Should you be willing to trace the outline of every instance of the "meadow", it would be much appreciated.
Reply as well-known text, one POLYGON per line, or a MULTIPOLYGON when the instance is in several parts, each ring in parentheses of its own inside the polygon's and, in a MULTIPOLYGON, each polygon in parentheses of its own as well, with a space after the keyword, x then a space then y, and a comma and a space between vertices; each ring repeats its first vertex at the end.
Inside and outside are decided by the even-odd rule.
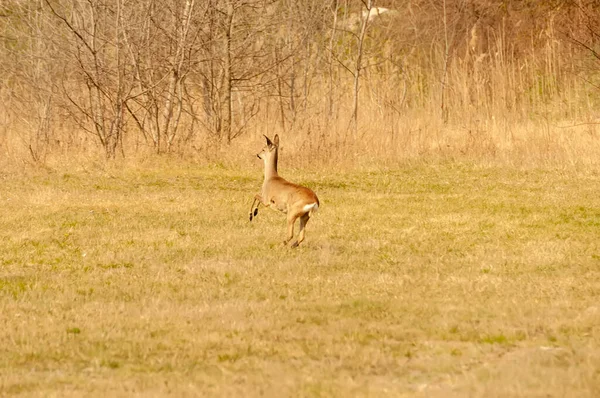
POLYGON ((106 163, 66 167, 38 167, 0 172, 0 396, 251 396, 600 397, 600 170, 596 167, 524 167, 452 161, 408 161, 393 167, 357 167, 347 170, 282 167, 282 176, 314 188, 322 202, 318 214, 308 223, 306 241, 297 249, 283 247, 284 215, 264 209, 251 224, 248 220, 249 206, 263 179, 260 163, 248 168, 163 161, 133 164, 106 163))

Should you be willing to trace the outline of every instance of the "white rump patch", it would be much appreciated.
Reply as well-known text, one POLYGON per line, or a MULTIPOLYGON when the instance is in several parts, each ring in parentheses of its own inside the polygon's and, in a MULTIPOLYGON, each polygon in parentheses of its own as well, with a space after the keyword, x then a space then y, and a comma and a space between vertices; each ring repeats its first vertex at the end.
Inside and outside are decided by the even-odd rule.
POLYGON ((315 212, 317 211, 319 206, 318 203, 313 203, 304 206, 303 209, 304 212, 308 212, 310 211, 315 212))

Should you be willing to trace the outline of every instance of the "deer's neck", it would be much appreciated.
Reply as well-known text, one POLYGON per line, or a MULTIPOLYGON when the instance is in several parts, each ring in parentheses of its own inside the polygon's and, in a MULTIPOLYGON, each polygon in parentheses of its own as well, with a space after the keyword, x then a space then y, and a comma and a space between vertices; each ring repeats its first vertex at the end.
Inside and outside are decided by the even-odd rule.
POLYGON ((278 176, 277 170, 278 150, 276 149, 273 154, 265 159, 265 181, 273 177, 278 176))

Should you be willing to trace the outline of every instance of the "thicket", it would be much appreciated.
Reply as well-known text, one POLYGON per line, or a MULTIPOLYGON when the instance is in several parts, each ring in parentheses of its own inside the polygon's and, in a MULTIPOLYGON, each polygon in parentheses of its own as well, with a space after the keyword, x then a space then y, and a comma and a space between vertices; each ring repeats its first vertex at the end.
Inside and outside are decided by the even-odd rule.
POLYGON ((600 9, 597 1, 461 0, 360 0, 4 0, 0 5, 0 151, 7 158, 44 162, 49 155, 101 154, 109 158, 151 153, 204 154, 230 152, 263 134, 279 133, 294 151, 322 161, 359 157, 364 153, 386 161, 421 156, 453 156, 595 162, 600 152, 596 122, 599 97, 600 9))

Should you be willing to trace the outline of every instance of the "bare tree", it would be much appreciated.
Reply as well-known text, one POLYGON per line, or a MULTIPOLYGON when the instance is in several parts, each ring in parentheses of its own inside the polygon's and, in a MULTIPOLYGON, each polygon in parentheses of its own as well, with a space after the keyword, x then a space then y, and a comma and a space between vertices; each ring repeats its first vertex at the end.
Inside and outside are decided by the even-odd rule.
MULTIPOLYGON (((181 16, 181 20, 175 20, 174 24, 176 31, 175 53, 170 62, 169 81, 165 102, 163 109, 163 123, 162 130, 166 140, 166 150, 170 152, 174 137, 176 136, 182 110, 183 96, 184 90, 183 86, 186 73, 184 69, 184 64, 186 60, 189 34, 190 35, 192 15, 195 0, 185 0, 183 11, 181 16)), ((160 144, 157 149, 160 151, 160 144)))
POLYGON ((72 113, 80 127, 96 136, 99 140, 108 158, 114 158, 122 141, 125 123, 124 117, 125 105, 132 91, 132 79, 124 57, 123 26, 123 16, 124 0, 118 0, 111 2, 74 0, 55 3, 45 0, 46 5, 73 40, 66 43, 63 49, 73 60, 76 66, 75 71, 86 88, 85 95, 79 93, 78 87, 72 89, 65 84, 62 85, 63 93, 72 106, 72 113))
POLYGON ((55 96, 50 87, 50 83, 57 72, 55 65, 51 57, 51 46, 46 37, 44 16, 39 6, 39 1, 26 2, 16 1, 7 1, 0 5, 0 42, 4 42, 5 46, 0 46, 0 73, 4 77, 0 89, 0 95, 5 94, 1 100, 4 105, 2 112, 6 121, 13 119, 14 123, 25 124, 25 129, 12 129, 20 132, 20 141, 27 150, 33 160, 43 162, 51 146, 57 142, 52 136, 53 112, 55 108, 55 96), (14 82, 10 86, 7 82, 14 82))
POLYGON ((139 11, 138 15, 131 15, 130 19, 138 18, 137 23, 129 23, 125 35, 131 65, 134 71, 136 88, 132 100, 128 102, 128 110, 144 137, 150 137, 156 153, 171 151, 179 132, 182 119, 187 109, 189 123, 193 122, 192 106, 187 99, 186 79, 192 67, 193 55, 199 51, 197 41, 206 9, 201 9, 196 4, 196 0, 174 0, 166 4, 155 0, 147 0, 138 6, 139 11))
POLYGON ((232 69, 232 34, 235 10, 240 7, 243 3, 232 0, 228 0, 225 12, 224 31, 224 49, 225 47, 223 62, 223 97, 222 101, 223 109, 223 133, 227 140, 227 143, 230 143, 232 138, 232 82, 233 78, 232 69))
POLYGON ((336 32, 338 23, 338 14, 340 6, 339 4, 339 0, 333 0, 332 15, 332 25, 331 30, 328 51, 327 49, 328 57, 328 73, 329 77, 328 102, 328 111, 330 118, 333 114, 334 102, 334 71, 333 73, 334 65, 333 59, 334 55, 334 45, 336 36, 336 32))
POLYGON ((353 75, 354 77, 353 92, 352 121, 355 137, 358 129, 358 111, 359 101, 360 77, 363 66, 362 62, 364 50, 364 44, 365 36, 373 7, 373 0, 362 0, 365 10, 360 13, 361 20, 360 25, 360 32, 357 38, 357 51, 356 62, 355 62, 353 75))
POLYGON ((206 120, 204 124, 215 140, 229 143, 242 133, 247 123, 256 115, 261 98, 261 93, 270 86, 270 82, 266 81, 268 73, 275 66, 266 36, 268 31, 267 26, 271 17, 269 6, 273 1, 259 0, 228 0, 224 2, 209 0, 208 18, 201 35, 202 48, 196 70, 196 85, 201 87, 206 120))

